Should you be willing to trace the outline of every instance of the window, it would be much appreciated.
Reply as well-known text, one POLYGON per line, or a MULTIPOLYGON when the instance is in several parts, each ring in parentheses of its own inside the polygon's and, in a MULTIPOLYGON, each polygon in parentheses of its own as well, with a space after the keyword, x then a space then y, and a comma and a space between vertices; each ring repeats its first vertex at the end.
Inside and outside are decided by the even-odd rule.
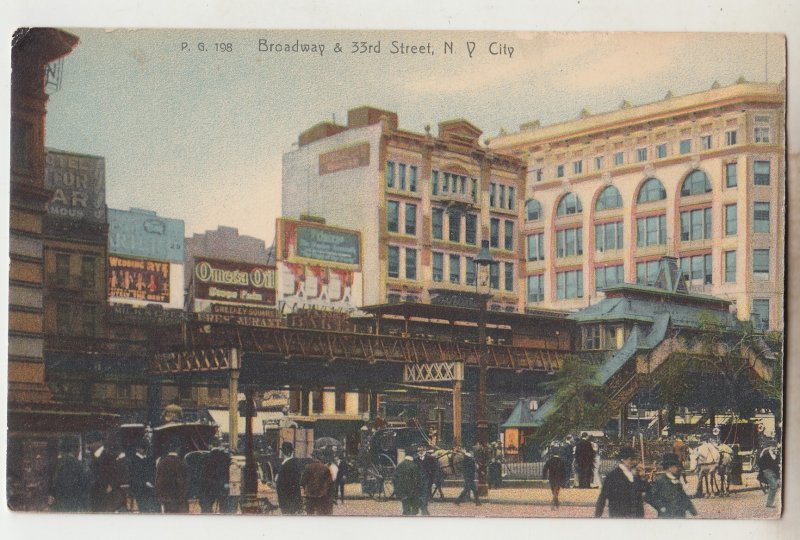
POLYGON ((395 188, 395 163, 390 161, 386 162, 386 170, 385 174, 386 180, 386 184, 387 188, 395 188))
POLYGON ((689 196, 707 193, 711 192, 712 190, 710 182, 706 174, 699 170, 693 170, 686 178, 683 183, 681 190, 681 196, 689 196))
POLYGON ((582 211, 582 206, 579 198, 575 194, 570 192, 564 195, 561 199, 557 207, 557 216, 571 215, 581 213, 582 211))
POLYGON ((65 253, 55 253, 55 276, 56 284, 61 285, 66 285, 69 283, 70 271, 70 255, 65 253))
POLYGON ((754 278, 757 279, 764 280, 769 278, 769 249, 753 249, 753 270, 754 278))
POLYGON ((665 144, 660 144, 656 146, 656 152, 657 158, 663 158, 667 157, 667 144, 663 143, 665 144))
MULTIPOLYGON (((96 279, 95 268, 95 258, 88 256, 81 256, 81 286, 85 288, 94 288, 96 279)), ((767 214, 768 216, 768 209, 767 214)))
POLYGON ((441 193, 444 194, 449 193, 449 174, 445 172, 442 176, 441 193))
MULTIPOLYGON (((192 400, 192 387, 190 383, 181 383, 178 387, 178 395, 181 400, 192 400)), ((321 405, 321 398, 320 403, 321 405)))
POLYGON ((511 211, 515 210, 515 188, 509 185, 508 190, 508 210, 512 210, 511 211))
POLYGON ((538 233, 527 236, 527 261, 539 261, 545 259, 544 245, 543 244, 544 233, 538 233))
POLYGON ((444 273, 444 254, 440 252, 432 252, 432 278, 434 282, 442 282, 444 273))
POLYGON ((499 271, 499 264, 490 264, 489 267, 489 282, 490 288, 495 289, 499 289, 500 287, 499 278, 500 280, 499 271))
POLYGON ((738 183, 737 172, 737 162, 726 164, 726 187, 729 188, 737 187, 738 183))
POLYGON ((578 255, 582 255, 582 227, 578 227, 576 228, 566 229, 557 231, 556 235, 557 257, 560 258, 578 255))
POLYGON ((594 158, 595 171, 596 170, 602 170, 603 166, 603 156, 599 156, 594 158))
POLYGON ((615 265, 596 268, 595 275, 595 288, 599 290, 614 285, 619 284, 624 282, 624 269, 623 265, 615 265))
POLYGON ((637 219, 637 246, 641 247, 666 244, 666 215, 659 215, 657 216, 650 216, 637 219))
POLYGON ((410 248, 406 248, 405 253, 406 256, 405 261, 405 275, 406 279, 413 280, 417 280, 417 250, 410 248))
POLYGON ((755 161, 753 166, 754 174, 754 185, 770 185, 770 161, 755 161))
POLYGON ((500 184, 499 189, 499 208, 505 208, 506 206, 506 186, 500 184))
POLYGON ((399 232, 399 202, 395 201, 387 201, 387 227, 389 232, 399 232))
POLYGON ((208 397, 212 399, 221 399, 222 397, 222 388, 218 386, 209 386, 208 389, 208 397))
POLYGON ((636 202, 639 204, 658 201, 666 199, 666 192, 661 182, 656 178, 650 178, 642 185, 636 202))
POLYGON ((704 150, 708 150, 712 148, 712 139, 711 135, 704 135, 706 136, 701 136, 700 140, 701 142, 701 149, 704 150))
POLYGON ((323 413, 323 391, 312 391, 310 392, 312 403, 312 413, 323 413))
POLYGON ((476 245, 477 241, 477 215, 469 213, 465 215, 465 242, 470 245, 476 245))
POLYGON ((622 152, 616 152, 614 155, 614 165, 616 166, 620 166, 624 164, 624 153, 622 152))
POLYGON ((73 306, 70 304, 59 303, 56 307, 56 325, 58 334, 63 335, 73 333, 72 316, 72 310, 73 306))
POLYGON ((770 143, 770 127, 754 127, 754 141, 757 143, 770 143))
POLYGON ((466 265, 465 280, 465 284, 469 286, 476 286, 476 266, 473 257, 466 257, 466 265))
POLYGON ((30 124, 17 121, 13 121, 11 135, 11 165, 14 170, 31 171, 31 148, 33 144, 32 138, 33 130, 30 124))
POLYGON ((563 165, 558 165, 556 169, 556 177, 558 178, 562 178, 564 175, 564 165, 562 164, 563 165))
POLYGON ((497 188, 497 184, 493 183, 490 183, 490 194, 489 201, 490 207, 494 208, 496 205, 497 188))
POLYGON ((449 270, 450 282, 454 284, 460 284, 460 278, 461 274, 460 269, 460 256, 455 254, 449 254, 449 270))
POLYGON ((345 412, 346 408, 346 392, 336 391, 335 394, 335 412, 340 413, 345 412))
POLYGON ((438 208, 434 207, 432 210, 432 235, 433 239, 438 240, 443 240, 443 220, 444 212, 442 208, 438 208))
POLYGON ((731 131, 726 131, 725 135, 726 137, 726 144, 727 146, 736 145, 737 143, 737 133, 736 129, 731 131))
POLYGON ((401 162, 398 166, 398 184, 400 190, 406 190, 406 165, 401 162))
POLYGON ((533 178, 536 182, 541 182, 543 179, 543 170, 540 168, 531 171, 533 178))
POLYGON ((637 161, 639 162, 646 161, 647 159, 647 148, 640 148, 638 149, 637 150, 637 161))
POLYGON ((598 197, 596 204, 596 211, 618 208, 622 207, 623 202, 619 190, 614 186, 606 186, 598 197))
POLYGON ((583 298, 583 271, 579 269, 571 271, 557 273, 557 299, 562 300, 562 299, 583 298))
POLYGON ((585 327, 582 329, 583 337, 583 349, 588 350, 597 350, 601 349, 601 333, 599 325, 590 325, 585 327))
POLYGON ((753 229, 755 233, 770 233, 770 204, 767 202, 756 202, 754 205, 754 224, 753 229))
POLYGON ((413 192, 417 192, 417 180, 418 170, 417 166, 411 165, 409 168, 409 191, 413 192))
POLYGON ((623 221, 609 223, 595 225, 595 251, 602 252, 623 249, 623 221))
POLYGON ((438 195, 439 191, 439 171, 435 170, 432 170, 431 179, 431 183, 432 195, 438 195))
POLYGON ((461 215, 456 212, 449 212, 448 217, 449 241, 454 242, 460 242, 461 222, 461 215))
POLYGON ((514 264, 509 262, 504 262, 504 285, 506 291, 514 291, 514 264))
POLYGON ((753 299, 752 304, 752 310, 751 317, 756 328, 762 330, 767 330, 769 327, 769 318, 770 304, 769 299, 753 299))
POLYGON ((711 254, 704 254, 688 257, 684 257, 680 259, 680 267, 682 272, 689 279, 694 282, 700 282, 703 284, 711 284, 713 271, 712 266, 712 258, 711 254))
POLYGON ((478 183, 477 179, 473 178, 471 180, 471 197, 473 201, 473 202, 477 202, 478 198, 478 183))
POLYGON ((416 204, 407 203, 405 207, 406 210, 405 215, 405 233, 409 235, 416 235, 416 212, 417 208, 416 204))
POLYGON ((496 218, 490 218, 490 247, 495 248, 499 248, 499 224, 500 220, 496 218))
POLYGON ((690 153, 691 151, 692 144, 691 143, 691 139, 685 139, 680 141, 679 146, 679 152, 681 155, 690 153))
POLYGON ((541 273, 537 275, 532 275, 527 277, 527 303, 535 303, 544 301, 544 277, 541 273))
POLYGON ((582 172, 582 160, 578 160, 573 162, 573 174, 581 174, 582 172))
POLYGON ((91 305, 81 306, 80 310, 81 316, 81 327, 83 336, 95 336, 96 329, 95 325, 96 319, 96 307, 91 305))
POLYGON ((506 220, 504 224, 504 249, 510 251, 514 249, 514 221, 506 220))
POLYGON ((735 204, 725 205, 725 236, 732 236, 737 234, 738 230, 737 204, 733 203, 735 204))
POLYGON ((660 265, 658 260, 652 260, 654 261, 640 262, 636 264, 637 275, 636 280, 637 284, 648 285, 652 285, 657 278, 660 265))
POLYGON ((729 283, 736 282, 736 251, 726 251, 724 255, 725 267, 725 282, 729 283))
POLYGON ((526 217, 527 221, 537 221, 542 218, 541 210, 541 206, 539 202, 535 200, 531 199, 526 202, 526 217))
POLYGON ((712 213, 711 208, 706 208, 682 212, 680 213, 681 223, 681 241, 692 241, 711 238, 711 219, 712 213))
POLYGON ((399 247, 395 246, 388 246, 388 277, 393 278, 399 278, 400 254, 399 247))

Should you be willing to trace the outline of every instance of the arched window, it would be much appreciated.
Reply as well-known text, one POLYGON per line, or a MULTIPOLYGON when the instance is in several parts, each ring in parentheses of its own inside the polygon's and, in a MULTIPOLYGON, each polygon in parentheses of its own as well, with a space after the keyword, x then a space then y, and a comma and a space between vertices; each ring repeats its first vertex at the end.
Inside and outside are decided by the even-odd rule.
POLYGON ((573 193, 571 192, 564 195, 561 199, 557 207, 557 216, 562 216, 582 213, 582 206, 579 198, 573 193))
POLYGON ((650 178, 642 185, 636 202, 640 204, 643 203, 652 202, 666 199, 666 192, 661 182, 656 178, 650 178))
POLYGON ((618 208, 622 207, 622 198, 618 190, 615 186, 607 186, 601 193, 598 198, 596 204, 596 211, 618 208))
POLYGON ((526 202, 526 216, 527 221, 536 221, 540 220, 542 216, 541 211, 541 206, 539 202, 533 199, 531 199, 526 202))
POLYGON ((683 183, 681 190, 681 196, 689 196, 712 192, 712 188, 709 180, 706 174, 699 170, 693 170, 686 178, 683 183))

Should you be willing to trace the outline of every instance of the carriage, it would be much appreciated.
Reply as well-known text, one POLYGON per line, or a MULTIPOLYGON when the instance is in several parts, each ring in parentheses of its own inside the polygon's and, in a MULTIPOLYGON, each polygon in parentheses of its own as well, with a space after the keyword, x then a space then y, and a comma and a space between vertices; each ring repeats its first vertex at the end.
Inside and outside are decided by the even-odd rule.
POLYGON ((382 428, 377 430, 368 438, 359 455, 359 475, 361 482, 362 493, 378 499, 388 499, 392 497, 394 489, 392 481, 397 464, 404 457, 406 448, 430 444, 426 435, 420 428, 407 428, 382 428))

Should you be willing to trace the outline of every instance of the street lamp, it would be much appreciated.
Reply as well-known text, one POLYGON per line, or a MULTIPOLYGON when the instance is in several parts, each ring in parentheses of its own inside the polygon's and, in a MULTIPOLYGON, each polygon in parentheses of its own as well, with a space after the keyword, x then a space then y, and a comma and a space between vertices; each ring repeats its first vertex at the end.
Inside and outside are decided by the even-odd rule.
POLYGON ((254 455, 253 427, 252 425, 253 419, 256 415, 256 407, 254 393, 254 389, 248 386, 245 390, 245 404, 244 409, 246 422, 245 443, 245 463, 243 485, 245 497, 242 507, 242 513, 258 513, 258 501, 257 497, 258 483, 258 475, 254 455))
POLYGON ((498 262, 491 255, 489 247, 489 241, 483 239, 478 256, 473 260, 476 267, 476 295, 480 303, 478 345, 478 365, 479 369, 478 390, 478 395, 476 411, 476 439, 482 456, 478 462, 478 494, 485 497, 488 493, 487 477, 486 472, 489 440, 486 399, 487 389, 486 344, 486 316, 488 300, 491 296, 490 290, 490 267, 498 262), (482 285, 481 274, 483 274, 483 282, 486 292, 481 293, 478 288, 482 285))

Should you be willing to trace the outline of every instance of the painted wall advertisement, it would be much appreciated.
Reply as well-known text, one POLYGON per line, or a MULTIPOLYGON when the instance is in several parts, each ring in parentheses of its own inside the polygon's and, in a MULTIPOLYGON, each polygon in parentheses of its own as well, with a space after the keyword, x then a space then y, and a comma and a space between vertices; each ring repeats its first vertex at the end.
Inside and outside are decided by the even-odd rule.
POLYGON ((279 251, 282 260, 289 262, 302 262, 317 263, 359 271, 361 267, 361 259, 360 254, 361 240, 359 232, 327 226, 311 222, 306 222, 283 219, 278 219, 278 236, 281 243, 279 251))
POLYGON ((122 256, 154 260, 169 261, 182 264, 184 260, 184 221, 159 217, 154 211, 135 209, 128 211, 108 209, 109 235, 109 253, 122 256))
POLYGON ((47 212, 49 217, 97 223, 106 223, 105 182, 105 162, 103 157, 74 154, 48 149, 46 153, 46 165, 45 186, 53 192, 53 197, 47 204, 47 212))
POLYGON ((275 269, 269 267, 240 262, 235 262, 207 259, 196 259, 194 267, 194 298, 198 299, 241 304, 250 304, 274 306, 276 299, 276 289, 275 269))
POLYGON ((267 327, 274 327, 280 325, 281 321, 277 314, 277 310, 273 308, 220 304, 215 303, 207 306, 208 311, 201 311, 196 314, 197 320, 204 322, 222 324, 232 324, 242 326, 267 327))
POLYGON ((109 256, 108 272, 109 280, 109 295, 113 298, 122 298, 153 302, 168 303, 170 299, 170 267, 169 263, 157 261, 132 259, 114 256, 109 256))

